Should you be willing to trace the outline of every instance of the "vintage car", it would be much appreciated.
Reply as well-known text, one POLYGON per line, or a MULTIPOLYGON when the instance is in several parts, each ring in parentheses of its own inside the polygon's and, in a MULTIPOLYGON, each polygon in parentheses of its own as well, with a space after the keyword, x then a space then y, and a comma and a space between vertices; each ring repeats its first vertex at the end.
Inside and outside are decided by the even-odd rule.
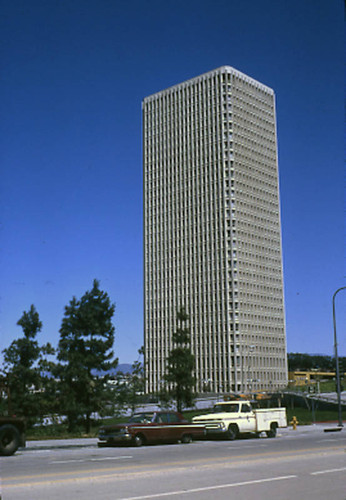
POLYGON ((192 424, 185 420, 180 413, 172 411, 155 411, 153 412, 143 412, 134 414, 130 419, 128 423, 102 426, 99 430, 99 439, 98 446, 104 446, 125 443, 141 446, 143 444, 150 444, 166 442, 176 442, 189 443, 195 438, 200 438, 204 436, 205 432, 205 426, 200 424, 192 424))

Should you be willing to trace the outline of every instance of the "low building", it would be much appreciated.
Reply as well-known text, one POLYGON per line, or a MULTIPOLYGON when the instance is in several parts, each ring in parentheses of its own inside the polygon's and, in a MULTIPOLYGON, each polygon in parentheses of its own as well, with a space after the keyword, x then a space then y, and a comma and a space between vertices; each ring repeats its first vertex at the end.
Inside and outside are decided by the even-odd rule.
MULTIPOLYGON (((289 383, 290 386, 299 386, 317 384, 317 382, 334 380, 336 377, 336 372, 331 372, 312 370, 308 371, 300 370, 295 371, 291 371, 288 373, 289 383)), ((341 377, 346 377, 346 371, 344 374, 340 374, 341 377)))

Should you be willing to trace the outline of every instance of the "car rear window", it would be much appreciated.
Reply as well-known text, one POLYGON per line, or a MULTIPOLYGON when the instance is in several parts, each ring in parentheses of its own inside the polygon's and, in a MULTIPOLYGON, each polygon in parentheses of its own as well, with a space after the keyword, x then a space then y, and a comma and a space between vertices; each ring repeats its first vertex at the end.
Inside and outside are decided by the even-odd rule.
POLYGON ((154 414, 152 413, 141 413, 139 414, 135 414, 131 417, 130 422, 133 423, 148 423, 152 422, 154 414))

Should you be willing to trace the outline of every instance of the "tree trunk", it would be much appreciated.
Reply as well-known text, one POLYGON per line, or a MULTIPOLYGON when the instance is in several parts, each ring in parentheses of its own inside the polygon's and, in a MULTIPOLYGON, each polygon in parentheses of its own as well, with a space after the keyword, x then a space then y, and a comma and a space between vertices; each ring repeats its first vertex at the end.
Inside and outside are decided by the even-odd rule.
POLYGON ((86 434, 89 434, 91 429, 91 423, 90 414, 89 411, 86 415, 85 426, 85 430, 86 434))
POLYGON ((74 413, 73 412, 69 412, 67 416, 68 422, 68 432, 72 432, 75 430, 76 424, 76 417, 74 413))

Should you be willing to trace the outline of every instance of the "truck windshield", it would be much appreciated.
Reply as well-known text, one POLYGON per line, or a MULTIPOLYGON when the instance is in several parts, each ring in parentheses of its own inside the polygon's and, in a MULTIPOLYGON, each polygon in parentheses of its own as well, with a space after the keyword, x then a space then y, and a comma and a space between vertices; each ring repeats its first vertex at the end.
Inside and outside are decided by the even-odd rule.
POLYGON ((213 412, 215 413, 226 412, 231 413, 235 413, 239 412, 239 404, 216 404, 214 407, 213 412))

